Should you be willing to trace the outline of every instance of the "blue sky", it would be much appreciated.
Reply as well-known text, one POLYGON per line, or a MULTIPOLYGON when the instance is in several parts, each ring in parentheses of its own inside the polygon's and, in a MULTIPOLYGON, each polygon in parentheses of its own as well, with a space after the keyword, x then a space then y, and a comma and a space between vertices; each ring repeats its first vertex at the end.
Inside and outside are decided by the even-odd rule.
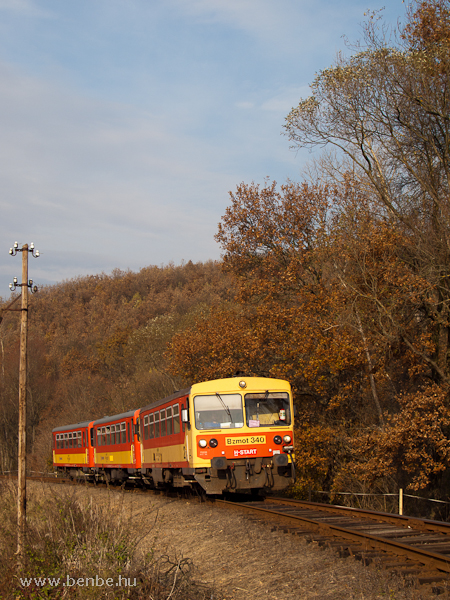
MULTIPOLYGON (((20 256, 12 259, 7 252, 12 245, 34 242, 42 256, 30 262, 30 276, 39 284, 50 284, 75 277, 120 269, 136 271, 145 266, 220 258, 220 248, 213 239, 229 201, 229 194, 241 181, 263 183, 266 176, 282 184, 288 178, 298 181, 309 155, 293 152, 282 132, 284 120, 291 107, 310 93, 308 85, 318 71, 332 65, 337 52, 345 49, 343 34, 351 40, 359 39, 365 10, 383 8, 370 0, 113 0, 0 0, 0 296, 9 297, 8 283, 21 274, 20 256)), ((401 0, 390 0, 383 14, 391 22, 404 15, 405 5, 401 0)))

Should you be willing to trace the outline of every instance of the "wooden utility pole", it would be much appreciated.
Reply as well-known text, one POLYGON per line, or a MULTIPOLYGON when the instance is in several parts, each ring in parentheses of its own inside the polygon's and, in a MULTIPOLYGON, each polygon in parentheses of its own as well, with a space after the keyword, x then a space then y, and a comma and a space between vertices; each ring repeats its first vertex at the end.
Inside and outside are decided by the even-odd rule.
POLYGON ((19 310, 21 314, 20 345, 19 380, 19 413, 18 436, 18 488, 17 511, 17 549, 18 569, 24 566, 26 530, 26 504, 27 500, 26 489, 26 410, 27 388, 27 348, 28 326, 28 287, 32 292, 37 290, 33 285, 32 280, 28 280, 28 253, 31 252, 33 257, 39 257, 39 252, 34 250, 34 244, 24 244, 20 250, 16 241, 9 253, 13 256, 22 251, 22 281, 19 285, 14 277, 14 283, 9 286, 12 291, 21 286, 21 309, 10 308, 14 301, 4 310, 19 310))
POLYGON ((26 407, 27 385, 27 344, 28 322, 28 245, 24 244, 22 250, 21 317, 20 346, 19 381, 19 415, 18 438, 18 533, 17 552, 19 565, 23 564, 25 542, 26 522, 26 407))

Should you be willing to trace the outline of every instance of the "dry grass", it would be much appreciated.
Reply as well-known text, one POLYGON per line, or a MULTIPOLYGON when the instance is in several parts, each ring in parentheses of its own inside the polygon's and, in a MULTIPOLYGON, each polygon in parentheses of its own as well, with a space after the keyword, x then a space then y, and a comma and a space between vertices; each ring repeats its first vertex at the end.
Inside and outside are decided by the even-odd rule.
POLYGON ((16 572, 16 510, 17 492, 15 484, 7 483, 0 486, 0 547, 2 551, 2 560, 0 564, 0 600, 36 599, 40 598, 109 599, 190 600, 216 597, 208 586, 199 586, 192 581, 190 560, 173 558, 167 555, 156 558, 151 547, 144 554, 136 549, 151 530, 146 530, 145 534, 136 535, 136 524, 133 520, 133 515, 120 507, 81 496, 73 489, 57 489, 46 486, 35 486, 28 491, 26 564, 20 573, 16 572))

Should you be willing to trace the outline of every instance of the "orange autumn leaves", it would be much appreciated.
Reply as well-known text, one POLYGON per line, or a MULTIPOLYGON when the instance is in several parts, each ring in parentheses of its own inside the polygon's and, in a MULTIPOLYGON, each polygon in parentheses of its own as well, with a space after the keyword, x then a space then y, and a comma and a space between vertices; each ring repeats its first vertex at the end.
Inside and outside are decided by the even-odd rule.
POLYGON ((413 243, 385 212, 374 216, 370 199, 356 191, 350 175, 341 186, 287 183, 278 190, 275 183, 239 185, 216 235, 224 250, 224 270, 236 280, 237 292, 235 299, 215 306, 192 327, 174 336, 170 348, 172 370, 190 380, 230 376, 236 371, 285 378, 292 382, 298 411, 298 443, 296 448, 301 490, 315 482, 316 488, 339 483, 343 470, 367 481, 389 477, 413 488, 425 487, 446 469, 445 428, 432 439, 422 461, 416 460, 421 446, 423 420, 411 418, 413 400, 440 398, 440 409, 432 413, 432 422, 446 424, 446 382, 442 379, 435 389, 429 382, 440 378, 436 360, 435 323, 427 315, 437 297, 431 281, 412 262, 413 243), (312 431, 315 443, 307 442, 312 431))

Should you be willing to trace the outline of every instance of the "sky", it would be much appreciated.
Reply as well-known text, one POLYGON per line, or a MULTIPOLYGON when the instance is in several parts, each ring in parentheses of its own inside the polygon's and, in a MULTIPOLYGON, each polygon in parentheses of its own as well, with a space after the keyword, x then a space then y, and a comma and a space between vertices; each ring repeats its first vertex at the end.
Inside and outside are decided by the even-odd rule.
MULTIPOLYGON (((137 271, 147 266, 221 259, 221 249, 213 237, 230 201, 229 192, 242 182, 299 181, 310 154, 292 150, 282 128, 289 110, 309 94, 309 85, 317 72, 332 65, 338 51, 346 51, 344 36, 353 41, 359 40, 365 11, 384 7, 378 0, 125 0, 0 0, 0 298, 9 299, 9 282, 21 275, 21 254, 11 258, 9 247, 33 242, 41 257, 29 261, 29 276, 39 285, 49 285, 89 274, 110 273, 114 269, 137 271)), ((385 20, 393 23, 406 12, 403 0, 385 0, 385 20)))

